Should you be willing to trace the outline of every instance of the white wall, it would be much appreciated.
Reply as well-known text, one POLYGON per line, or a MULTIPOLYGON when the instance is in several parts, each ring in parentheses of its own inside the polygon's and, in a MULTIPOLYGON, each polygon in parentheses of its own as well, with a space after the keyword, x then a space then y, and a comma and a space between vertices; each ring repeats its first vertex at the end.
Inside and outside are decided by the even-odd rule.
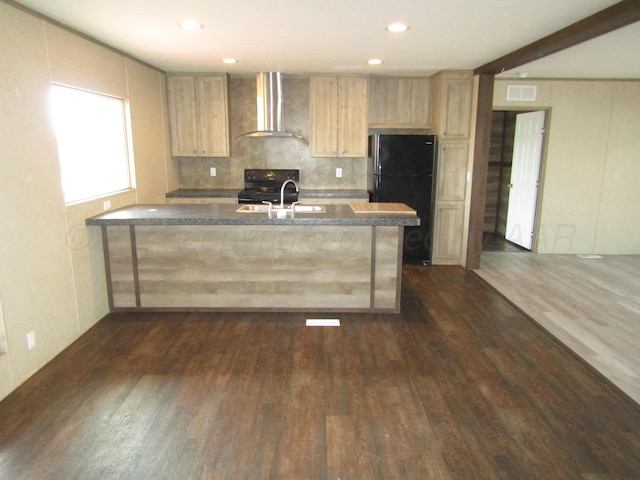
POLYGON ((130 99, 137 189, 109 197, 114 208, 134 203, 164 203, 164 193, 178 187, 178 169, 169 156, 164 74, 4 3, 0 4, 0 151, 2 169, 0 176, 0 395, 2 399, 108 313, 104 267, 99 229, 85 227, 83 219, 102 212, 105 198, 66 207, 63 200, 55 139, 49 120, 48 94, 51 81, 58 82, 130 99), (26 334, 35 330, 37 345, 32 351, 27 349, 26 334))
POLYGON ((537 246, 533 248, 539 253, 612 254, 640 254, 640 134, 640 81, 584 80, 496 80, 494 90, 494 109, 548 109, 547 143, 543 165, 537 234, 537 246), (536 102, 514 102, 506 100, 506 87, 513 84, 538 86, 538 96, 536 102))

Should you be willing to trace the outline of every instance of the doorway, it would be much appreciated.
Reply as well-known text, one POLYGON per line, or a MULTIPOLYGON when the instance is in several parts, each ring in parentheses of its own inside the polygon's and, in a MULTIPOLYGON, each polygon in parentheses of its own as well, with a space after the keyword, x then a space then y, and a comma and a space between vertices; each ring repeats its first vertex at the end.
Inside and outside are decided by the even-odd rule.
POLYGON ((492 115, 491 138, 483 229, 483 251, 531 251, 533 244, 535 214, 537 202, 545 117, 545 111, 494 111, 492 115))

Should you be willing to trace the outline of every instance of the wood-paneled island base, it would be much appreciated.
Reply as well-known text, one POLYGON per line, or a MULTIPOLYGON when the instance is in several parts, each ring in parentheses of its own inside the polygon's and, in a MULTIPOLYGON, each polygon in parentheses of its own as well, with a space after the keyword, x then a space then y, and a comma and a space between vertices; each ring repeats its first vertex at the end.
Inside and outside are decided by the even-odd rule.
POLYGON ((141 205, 128 207, 87 219, 86 224, 102 226, 110 306, 112 311, 127 310, 228 310, 249 311, 286 310, 399 312, 400 304, 403 226, 420 224, 417 215, 397 214, 355 214, 349 205, 326 205, 326 212, 309 214, 296 213, 294 218, 269 218, 266 213, 237 213, 238 205, 181 205, 141 205))

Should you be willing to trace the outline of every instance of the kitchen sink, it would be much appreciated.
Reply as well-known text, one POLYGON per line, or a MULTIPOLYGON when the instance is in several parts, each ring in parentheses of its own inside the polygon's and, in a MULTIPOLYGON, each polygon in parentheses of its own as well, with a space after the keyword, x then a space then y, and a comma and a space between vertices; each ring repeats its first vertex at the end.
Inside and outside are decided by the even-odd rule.
POLYGON ((269 205, 259 204, 245 204, 236 210, 236 212, 245 213, 263 212, 267 212, 269 209, 269 205))
POLYGON ((271 206, 267 204, 244 204, 237 209, 236 212, 243 213, 268 213, 271 207, 272 214, 278 215, 278 213, 282 214, 299 213, 324 213, 327 209, 321 205, 307 205, 303 204, 287 205, 282 208, 278 205, 271 206))
POLYGON ((294 205, 293 207, 295 212, 306 213, 322 213, 326 211, 325 207, 320 205, 294 205))

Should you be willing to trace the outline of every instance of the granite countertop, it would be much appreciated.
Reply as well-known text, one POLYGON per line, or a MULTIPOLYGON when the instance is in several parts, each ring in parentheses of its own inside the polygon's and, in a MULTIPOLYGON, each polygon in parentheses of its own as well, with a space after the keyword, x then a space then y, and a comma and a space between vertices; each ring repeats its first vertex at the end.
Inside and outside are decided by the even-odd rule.
MULTIPOLYGON (((206 188, 196 189, 178 189, 167 193, 165 198, 235 198, 242 188, 230 189, 210 189, 206 188)), ((355 189, 300 189, 299 198, 350 198, 362 200, 370 198, 367 190, 355 189)))
POLYGON ((351 189, 300 189, 299 194, 299 198, 352 198, 356 200, 369 200, 369 194, 367 190, 351 189))
POLYGON ((327 210, 322 213, 296 213, 294 218, 269 218, 266 212, 248 213, 235 211, 242 205, 234 204, 158 204, 156 205, 133 205, 98 215, 87 219, 86 225, 332 225, 355 226, 416 226, 420 224, 420 218, 416 215, 384 213, 362 214, 356 214, 348 204, 332 205, 323 205, 327 210))
POLYGON ((237 197, 238 192, 242 190, 241 188, 233 189, 203 189, 195 188, 197 189, 190 188, 192 189, 178 189, 167 193, 165 198, 233 198, 237 197))

